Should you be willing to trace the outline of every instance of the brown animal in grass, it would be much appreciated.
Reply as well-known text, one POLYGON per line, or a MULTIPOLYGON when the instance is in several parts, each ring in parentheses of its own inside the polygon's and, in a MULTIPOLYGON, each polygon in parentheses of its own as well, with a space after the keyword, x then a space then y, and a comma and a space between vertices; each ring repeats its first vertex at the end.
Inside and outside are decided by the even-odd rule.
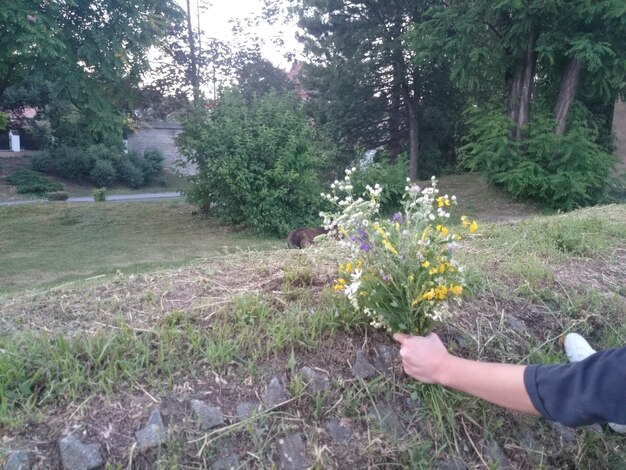
POLYGON ((328 233, 328 230, 321 228, 304 227, 300 227, 291 231, 288 235, 287 244, 289 248, 300 248, 298 249, 306 248, 313 245, 315 237, 328 233))

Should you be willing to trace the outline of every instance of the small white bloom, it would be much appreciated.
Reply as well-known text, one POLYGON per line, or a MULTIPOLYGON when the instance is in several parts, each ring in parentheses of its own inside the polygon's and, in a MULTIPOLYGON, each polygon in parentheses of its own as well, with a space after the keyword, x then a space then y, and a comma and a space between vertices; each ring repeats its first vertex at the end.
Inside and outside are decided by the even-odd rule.
POLYGON ((428 215, 429 220, 434 221, 436 219, 435 215, 431 213, 431 214, 428 215))

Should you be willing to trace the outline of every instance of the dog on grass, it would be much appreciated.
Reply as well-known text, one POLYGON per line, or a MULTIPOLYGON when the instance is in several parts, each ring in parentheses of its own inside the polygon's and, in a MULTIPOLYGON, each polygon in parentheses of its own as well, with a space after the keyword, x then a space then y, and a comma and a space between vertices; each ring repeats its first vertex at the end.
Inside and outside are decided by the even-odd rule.
POLYGON ((323 228, 301 227, 291 231, 288 235, 287 240, 287 244, 289 248, 294 248, 301 249, 306 248, 314 244, 315 237, 329 233, 327 232, 329 231, 323 228))

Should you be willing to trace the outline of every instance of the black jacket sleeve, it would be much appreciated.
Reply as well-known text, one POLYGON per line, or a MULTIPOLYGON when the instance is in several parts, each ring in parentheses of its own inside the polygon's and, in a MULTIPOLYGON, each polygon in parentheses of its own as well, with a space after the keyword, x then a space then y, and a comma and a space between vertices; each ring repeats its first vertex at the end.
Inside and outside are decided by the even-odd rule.
POLYGON ((626 347, 618 349, 600 351, 579 362, 560 365, 529 365, 524 372, 524 384, 533 404, 543 417, 570 426, 578 426, 601 422, 609 422, 619 424, 626 424, 626 347))

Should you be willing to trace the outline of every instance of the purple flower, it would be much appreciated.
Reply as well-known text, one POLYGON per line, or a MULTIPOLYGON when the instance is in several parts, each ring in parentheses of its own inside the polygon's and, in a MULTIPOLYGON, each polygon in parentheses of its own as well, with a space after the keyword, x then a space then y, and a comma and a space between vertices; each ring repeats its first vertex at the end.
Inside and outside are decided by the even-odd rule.
POLYGON ((398 212, 394 213, 391 219, 392 222, 398 223, 402 223, 403 219, 403 217, 402 213, 398 212))
POLYGON ((360 245, 360 250, 362 251, 369 252, 372 248, 373 247, 369 244, 364 242, 360 245))
POLYGON ((387 282, 391 279, 390 278, 385 272, 381 270, 379 272, 382 280, 384 281, 382 282, 387 282))

